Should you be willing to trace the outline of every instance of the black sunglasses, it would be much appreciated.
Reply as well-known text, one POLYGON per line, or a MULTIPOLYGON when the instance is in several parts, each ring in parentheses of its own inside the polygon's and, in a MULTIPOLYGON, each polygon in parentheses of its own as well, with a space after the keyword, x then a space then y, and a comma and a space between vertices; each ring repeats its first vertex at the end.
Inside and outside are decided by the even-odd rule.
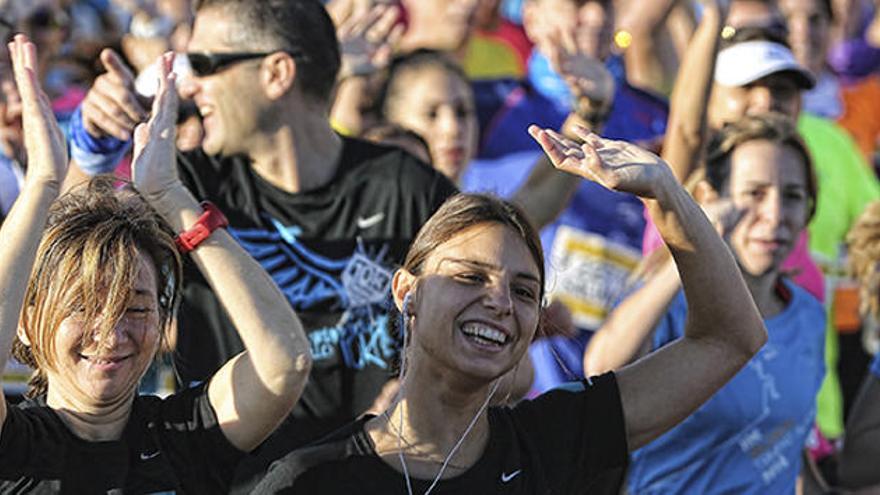
POLYGON ((188 53, 187 57, 194 74, 200 77, 205 77, 214 74, 223 68, 237 62, 259 58, 275 53, 275 51, 270 52, 250 52, 228 53, 188 53))

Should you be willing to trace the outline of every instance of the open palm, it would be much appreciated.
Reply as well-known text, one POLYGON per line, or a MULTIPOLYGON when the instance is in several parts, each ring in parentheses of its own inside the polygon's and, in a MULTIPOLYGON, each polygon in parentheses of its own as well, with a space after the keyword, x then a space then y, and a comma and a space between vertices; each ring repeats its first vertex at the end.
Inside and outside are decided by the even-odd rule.
POLYGON ((59 127, 48 98, 40 86, 37 74, 37 47, 24 35, 19 34, 15 36, 9 47, 16 85, 21 99, 22 123, 25 147, 28 155, 28 163, 27 180, 35 180, 54 184, 60 187, 68 170, 68 155, 65 137, 59 127))
POLYGON ((531 126, 528 131, 541 146, 557 169, 591 180, 611 190, 633 194, 645 198, 655 198, 656 187, 671 177, 671 172, 667 164, 656 155, 627 142, 603 139, 580 127, 576 127, 575 131, 584 143, 578 143, 552 130, 531 126))
POLYGON ((175 74, 171 71, 174 58, 172 52, 162 56, 160 65, 161 71, 159 88, 152 107, 152 115, 147 123, 138 125, 134 132, 133 173, 133 181, 136 188, 149 199, 158 196, 180 184, 176 164, 176 122, 178 106, 178 97, 175 86, 175 74))

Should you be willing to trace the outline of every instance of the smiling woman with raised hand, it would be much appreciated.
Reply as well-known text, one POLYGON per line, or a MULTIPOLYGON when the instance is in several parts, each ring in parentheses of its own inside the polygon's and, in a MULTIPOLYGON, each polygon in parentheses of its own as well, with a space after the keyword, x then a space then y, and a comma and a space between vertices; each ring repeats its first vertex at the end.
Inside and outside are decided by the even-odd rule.
MULTIPOLYGON (((696 412, 665 435, 634 453, 628 479, 630 494, 670 493, 739 494, 794 493, 805 443, 816 416, 816 396, 824 374, 824 311, 818 300, 786 278, 782 266, 812 214, 816 200, 816 182, 807 148, 797 133, 794 122, 780 114, 749 116, 725 127, 709 142, 703 180, 695 191, 727 240, 752 296, 768 328, 769 341, 746 367, 696 412)), ((666 346, 680 338, 694 306, 686 301, 673 263, 668 262, 618 305, 591 341, 584 358, 586 373, 599 373, 626 365, 641 353, 666 346)), ((724 299, 711 303, 716 307, 728 304, 724 299)))
POLYGON ((297 402, 310 369, 309 345, 297 317, 269 277, 222 228, 224 219, 216 208, 203 204, 204 212, 177 179, 174 154, 174 129, 177 101, 169 54, 162 61, 162 77, 151 120, 135 132, 134 187, 115 189, 111 178, 95 179, 85 188, 57 198, 69 163, 65 143, 34 73, 36 50, 24 35, 17 35, 9 47, 24 108, 23 125, 30 162, 24 188, 0 232, 0 363, 4 363, 15 340, 15 355, 37 368, 28 401, 14 407, 0 399, 0 491, 7 493, 225 493, 238 459, 262 442, 297 402), (166 397, 136 396, 138 383, 163 342, 172 322, 180 288, 181 264, 178 250, 189 254, 219 294, 247 349, 220 369, 208 382, 166 397))
POLYGON ((392 285, 393 298, 401 312, 405 343, 400 394, 384 414, 364 417, 320 443, 292 453, 274 465, 255 493, 387 494, 468 493, 619 493, 630 450, 639 448, 683 420, 740 370, 767 340, 763 324, 731 254, 700 209, 674 178, 667 165, 655 156, 627 143, 601 139, 580 129, 583 146, 548 130, 530 129, 557 168, 595 181, 606 187, 644 198, 679 266, 684 288, 692 308, 683 338, 632 365, 510 407, 489 407, 494 395, 506 392, 498 379, 515 367, 537 332, 541 318, 544 281, 543 258, 537 235, 518 208, 487 195, 458 195, 447 201, 421 229, 392 285))

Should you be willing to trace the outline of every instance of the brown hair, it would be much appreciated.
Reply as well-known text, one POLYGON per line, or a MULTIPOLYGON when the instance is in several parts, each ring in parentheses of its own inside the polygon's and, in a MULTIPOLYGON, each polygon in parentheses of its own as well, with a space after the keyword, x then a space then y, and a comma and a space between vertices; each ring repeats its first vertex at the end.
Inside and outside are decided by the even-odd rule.
POLYGON ((516 205, 488 194, 461 193, 448 198, 422 227, 413 241, 405 259, 402 268, 417 276, 422 273, 425 261, 435 249, 465 229, 484 223, 496 223, 509 227, 524 241, 539 270, 540 294, 542 299, 545 274, 542 248, 540 237, 523 212, 516 205))
POLYGON ((424 70, 436 69, 463 82, 466 87, 470 88, 469 80, 462 67, 447 53, 435 50, 422 48, 396 57, 391 61, 386 69, 377 75, 372 84, 375 89, 371 90, 373 98, 365 104, 366 109, 376 120, 392 122, 391 115, 399 94, 404 92, 408 89, 402 85, 405 80, 402 76, 412 73, 419 73, 424 70))
POLYGON ((859 281, 860 289, 860 309, 863 315, 870 315, 880 319, 880 199, 869 204, 858 218, 847 236, 849 263, 850 272, 859 281))
POLYGON ((31 397, 45 393, 47 386, 45 370, 55 367, 55 334, 62 321, 75 312, 80 312, 84 321, 97 322, 93 334, 82 336, 102 342, 112 333, 117 322, 124 315, 131 297, 138 271, 138 252, 147 255, 155 266, 161 339, 169 331, 179 295, 182 269, 172 230, 135 190, 127 186, 117 190, 114 186, 114 177, 94 177, 89 183, 63 196, 52 205, 28 285, 21 317, 21 325, 31 345, 27 346, 18 338, 13 345, 14 358, 36 369, 27 395, 31 397))
POLYGON ((788 117, 778 113, 772 112, 766 114, 746 116, 733 123, 726 125, 709 141, 706 162, 706 180, 716 191, 721 192, 727 187, 731 171, 731 156, 737 147, 747 142, 758 140, 765 140, 790 147, 800 154, 804 163, 809 201, 809 219, 815 214, 818 190, 817 180, 811 157, 807 147, 797 130, 795 122, 788 117))

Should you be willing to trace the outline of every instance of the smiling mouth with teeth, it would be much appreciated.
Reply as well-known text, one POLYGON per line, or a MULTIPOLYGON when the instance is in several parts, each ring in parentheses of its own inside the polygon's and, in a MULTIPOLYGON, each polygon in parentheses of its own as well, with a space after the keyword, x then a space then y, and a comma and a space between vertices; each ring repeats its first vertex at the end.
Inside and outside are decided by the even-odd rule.
POLYGON ((481 344, 488 345, 502 346, 506 344, 508 340, 508 336, 504 333, 494 328, 484 325, 473 323, 467 323, 461 327, 463 334, 467 337, 481 344))
POLYGON ((92 356, 80 355, 82 359, 95 364, 102 365, 108 365, 118 363, 128 358, 130 356, 112 357, 104 357, 92 356))

